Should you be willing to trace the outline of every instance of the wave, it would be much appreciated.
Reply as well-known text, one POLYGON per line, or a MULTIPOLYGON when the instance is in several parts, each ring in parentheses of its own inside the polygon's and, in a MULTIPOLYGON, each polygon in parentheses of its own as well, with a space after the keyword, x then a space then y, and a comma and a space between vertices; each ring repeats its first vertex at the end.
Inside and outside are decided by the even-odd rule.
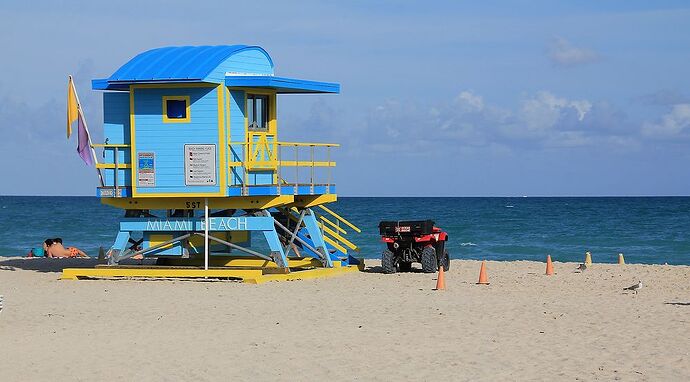
POLYGON ((470 242, 465 242, 460 244, 462 246, 477 246, 477 244, 470 242))

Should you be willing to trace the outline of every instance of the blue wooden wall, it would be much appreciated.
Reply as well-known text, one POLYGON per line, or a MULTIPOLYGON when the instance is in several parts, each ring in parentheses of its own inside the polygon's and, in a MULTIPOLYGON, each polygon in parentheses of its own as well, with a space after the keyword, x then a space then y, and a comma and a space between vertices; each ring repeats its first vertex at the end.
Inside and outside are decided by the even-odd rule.
MULTIPOLYGON (((245 114, 245 92, 240 90, 230 90, 230 142, 244 142, 246 139, 245 114)), ((232 167, 228 184, 231 186, 237 186, 242 184, 243 180, 243 167, 232 167)), ((243 153, 241 145, 232 145, 229 153, 230 161, 240 161, 244 160, 243 153)))
MULTIPOLYGON (((246 142, 245 102, 245 91, 241 90, 230 90, 230 142, 246 142)), ((273 171, 249 171, 247 179, 247 185, 259 185, 274 184, 273 171)), ((230 168, 229 180, 228 184, 230 187, 242 185, 244 168, 240 166, 230 168)), ((229 155, 230 162, 243 160, 245 154, 242 149, 247 150, 247 148, 236 144, 231 144, 229 155)))
MULTIPOLYGON (((240 166, 227 169, 221 168, 220 154, 221 150, 218 138, 218 109, 216 87, 173 87, 169 88, 138 88, 134 90, 135 136, 135 152, 155 152, 155 187, 145 187, 137 186, 137 194, 179 193, 186 194, 220 192, 221 171, 228 171, 226 177, 230 187, 242 185, 244 168, 240 166), (216 144, 217 162, 217 186, 186 186, 184 180, 184 144, 216 144), (163 123, 163 96, 189 96, 191 104, 190 123, 163 123)), ((129 92, 104 92, 104 135, 110 144, 130 144, 130 101, 129 92)), ((230 130, 222 132, 230 142, 246 142, 245 109, 245 91, 231 88, 229 100, 226 104, 229 109, 224 111, 227 119, 222 128, 230 130)), ((136 154, 132 169, 119 169, 118 174, 118 186, 130 186, 137 181, 136 154)), ((248 175, 248 185, 273 184, 273 175, 272 171, 251 171, 248 175)), ((244 160, 243 145, 231 145, 227 153, 227 163, 244 160)), ((119 164, 131 164, 130 149, 119 149, 119 164)), ((104 169, 105 185, 111 187, 114 183, 114 169, 104 169)), ((103 163, 114 163, 113 159, 114 150, 106 149, 103 163)))
MULTIPOLYGON (((220 152, 217 93, 215 87, 198 87, 193 88, 177 87, 173 88, 138 88, 134 90, 135 134, 135 152, 155 152, 155 187, 137 187, 137 194, 179 193, 184 194, 207 193, 216 193, 220 191, 221 183, 220 152), (184 144, 216 144, 216 177, 217 181, 215 186, 186 186, 184 171, 184 144), (164 123, 162 115, 163 96, 189 96, 191 105, 189 123, 164 123)), ((136 178, 137 171, 135 162, 133 170, 136 178)))
MULTIPOLYGON (((104 122, 103 126, 104 134, 104 139, 107 139, 109 144, 130 144, 130 127, 129 96, 129 92, 107 92, 103 94, 103 102, 104 122)), ((118 171, 118 186, 131 186, 131 171, 128 169, 122 169, 118 171)), ((131 158, 129 149, 118 148, 118 164, 129 164, 131 158)), ((114 186, 114 169, 105 169, 103 173, 106 186, 114 186)), ((114 149, 104 149, 105 156, 101 162, 108 163, 114 163, 114 149)))

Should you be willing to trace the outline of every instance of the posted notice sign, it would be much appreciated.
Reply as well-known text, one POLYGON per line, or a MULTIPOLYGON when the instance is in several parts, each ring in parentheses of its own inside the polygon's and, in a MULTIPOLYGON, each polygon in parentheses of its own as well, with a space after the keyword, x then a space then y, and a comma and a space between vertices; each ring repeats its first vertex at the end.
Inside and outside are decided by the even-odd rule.
POLYGON ((217 184, 216 169, 216 144, 184 144, 184 151, 185 175, 185 184, 193 186, 214 186, 217 184))
POLYGON ((138 152, 137 157, 138 161, 138 168, 137 187, 155 187, 155 154, 152 152, 138 152))

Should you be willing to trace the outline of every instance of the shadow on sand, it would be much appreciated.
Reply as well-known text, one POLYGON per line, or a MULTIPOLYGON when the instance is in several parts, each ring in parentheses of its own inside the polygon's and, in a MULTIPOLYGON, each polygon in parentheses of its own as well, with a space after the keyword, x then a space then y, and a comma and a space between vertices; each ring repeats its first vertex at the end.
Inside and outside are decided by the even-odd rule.
MULTIPOLYGON (((371 267, 366 267, 364 271, 362 272, 369 273, 379 273, 383 274, 383 268, 380 266, 373 266, 371 267)), ((409 271, 405 272, 401 271, 396 272, 398 273, 425 273, 419 268, 414 268, 414 267, 409 271)))
POLYGON ((64 268, 75 268, 94 267, 98 264, 98 260, 95 258, 65 258, 61 259, 51 258, 10 258, 6 259, 0 260, 0 272, 5 271, 26 270, 47 273, 61 273, 64 268))

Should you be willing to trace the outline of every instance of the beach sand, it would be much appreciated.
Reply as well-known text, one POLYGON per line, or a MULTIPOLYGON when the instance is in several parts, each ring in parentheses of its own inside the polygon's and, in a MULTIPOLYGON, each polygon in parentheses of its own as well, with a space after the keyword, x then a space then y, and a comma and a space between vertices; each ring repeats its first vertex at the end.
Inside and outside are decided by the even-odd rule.
POLYGON ((447 291, 434 291, 436 275, 419 273, 380 275, 376 261, 368 261, 367 271, 324 279, 250 285, 233 282, 107 280, 58 281, 61 267, 94 265, 88 260, 0 259, 0 295, 4 295, 4 308, 0 313, 1 380, 278 380, 301 381, 332 380, 419 380, 452 381, 571 380, 690 381, 690 266, 595 264, 582 274, 573 272, 578 264, 555 262, 556 276, 544 276, 545 263, 521 261, 511 262, 487 262, 490 285, 476 285, 480 262, 455 260, 445 278, 447 291), (621 290, 640 279, 647 285, 637 295, 621 290))

